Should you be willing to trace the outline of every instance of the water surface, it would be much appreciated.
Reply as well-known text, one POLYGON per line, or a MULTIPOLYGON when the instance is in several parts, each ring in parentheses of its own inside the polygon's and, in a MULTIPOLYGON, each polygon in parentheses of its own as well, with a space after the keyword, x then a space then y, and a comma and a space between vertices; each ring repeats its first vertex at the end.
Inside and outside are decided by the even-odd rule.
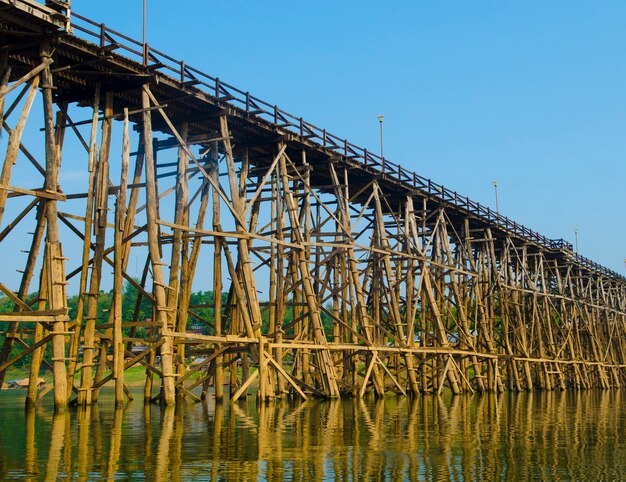
POLYGON ((276 402, 258 407, 252 397, 238 405, 186 404, 166 409, 157 405, 144 405, 138 392, 136 400, 115 411, 109 391, 104 390, 99 406, 55 415, 49 401, 27 413, 23 407, 23 391, 0 391, 0 479, 6 480, 396 480, 626 480, 626 394, 620 391, 581 391, 449 397, 424 396, 413 400, 392 396, 379 400, 309 401, 305 403, 276 402))

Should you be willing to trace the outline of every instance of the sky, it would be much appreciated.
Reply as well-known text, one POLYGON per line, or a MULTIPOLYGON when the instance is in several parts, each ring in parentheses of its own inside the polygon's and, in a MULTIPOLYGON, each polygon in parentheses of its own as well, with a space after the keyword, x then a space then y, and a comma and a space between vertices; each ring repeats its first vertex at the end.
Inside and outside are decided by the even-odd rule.
MULTIPOLYGON (((626 228, 626 2, 620 1, 418 1, 323 1, 310 2, 218 0, 194 1, 147 0, 147 40, 157 49, 221 79, 356 144, 377 152, 380 148, 378 114, 384 114, 384 157, 477 201, 495 207, 493 180, 498 180, 499 212, 549 237, 564 238, 574 244, 577 229, 580 253, 624 275, 626 228)), ((109 0, 105 2, 73 0, 72 10, 140 40, 142 35, 142 0, 109 0)))

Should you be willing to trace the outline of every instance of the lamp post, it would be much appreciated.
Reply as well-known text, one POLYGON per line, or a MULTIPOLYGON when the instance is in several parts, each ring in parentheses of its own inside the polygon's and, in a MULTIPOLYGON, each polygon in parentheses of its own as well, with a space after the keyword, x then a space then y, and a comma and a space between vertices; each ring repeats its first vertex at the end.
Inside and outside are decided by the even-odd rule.
POLYGON ((143 0, 143 43, 144 47, 146 43, 146 21, 147 5, 147 0, 143 0))
POLYGON ((384 115, 380 114, 378 117, 380 129, 380 151, 381 159, 384 159, 383 138, 383 125, 384 115))
POLYGON ((495 197, 495 201, 496 213, 499 214, 498 192, 498 181, 496 180, 495 179, 492 183, 494 187, 495 197))
POLYGON ((575 251, 578 255, 578 229, 576 228, 574 229, 575 239, 575 251))

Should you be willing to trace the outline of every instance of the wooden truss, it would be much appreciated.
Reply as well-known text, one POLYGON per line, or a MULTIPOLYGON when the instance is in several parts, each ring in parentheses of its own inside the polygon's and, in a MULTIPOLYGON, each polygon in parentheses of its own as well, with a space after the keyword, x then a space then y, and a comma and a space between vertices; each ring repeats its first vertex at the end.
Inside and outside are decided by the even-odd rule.
POLYGON ((96 403, 100 387, 113 379, 117 404, 131 396, 124 383, 124 371, 137 364, 146 367, 145 398, 173 404, 177 397, 200 400, 212 386, 217 400, 223 400, 228 385, 230 401, 237 401, 256 383, 260 400, 282 397, 328 397, 424 393, 551 389, 620 387, 626 374, 626 281, 583 265, 575 258, 522 238, 420 191, 391 189, 387 175, 364 175, 347 156, 323 155, 306 143, 281 134, 254 140, 242 134, 242 117, 225 107, 208 111, 204 120, 169 107, 176 99, 159 97, 152 76, 127 84, 102 79, 82 85, 80 100, 60 95, 69 78, 56 66, 55 49, 44 41, 38 61, 28 72, 12 72, 14 57, 4 55, 0 105, 6 148, 0 180, 0 240, 6 260, 26 245, 26 258, 19 283, 6 274, 0 288, 13 304, 13 312, 0 314, 0 321, 8 325, 0 352, 0 380, 12 365, 29 355, 31 375, 26 403, 33 404, 52 390, 56 408, 96 403), (67 157, 75 160, 86 173, 81 192, 65 192, 62 174, 67 157), (213 321, 196 314, 189 301, 193 290, 213 291, 213 321), (135 286, 140 298, 133 314, 121 312, 125 282, 135 286), (43 132, 38 136, 26 127, 39 94, 42 104, 43 132), (106 322, 98 321, 99 299, 107 281, 114 291, 106 322), (36 380, 44 365, 54 373, 53 389, 38 389, 36 380), (21 187, 11 182, 17 173, 30 170, 40 177, 21 187), (67 291, 79 294, 78 311, 70 317, 67 291), (140 301, 150 302, 154 316, 139 320, 140 301), (186 331, 192 319, 206 334, 186 331), (73 122, 73 113, 89 114, 87 121, 73 122), (141 277, 131 275, 131 266, 144 266, 141 277))

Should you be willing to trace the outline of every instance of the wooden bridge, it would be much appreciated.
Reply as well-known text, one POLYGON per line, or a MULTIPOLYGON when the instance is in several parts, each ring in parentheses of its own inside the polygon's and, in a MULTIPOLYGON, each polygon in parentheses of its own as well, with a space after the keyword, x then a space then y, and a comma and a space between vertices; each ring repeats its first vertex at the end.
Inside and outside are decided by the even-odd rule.
POLYGON ((475 202, 165 54, 77 14, 64 1, 0 0, 0 114, 5 134, 1 141, 5 153, 0 180, 0 238, 3 260, 24 259, 20 280, 3 269, 0 289, 11 308, 0 315, 4 337, 0 357, 0 379, 15 364, 29 357, 31 374, 26 404, 34 404, 52 390, 56 408, 95 403, 102 385, 114 379, 117 404, 130 395, 124 384, 125 370, 138 364, 146 368, 145 398, 171 404, 180 396, 199 401, 212 386, 217 400, 223 400, 226 385, 231 402, 243 397, 254 382, 261 401, 281 396, 322 397, 433 393, 449 388, 453 393, 514 390, 618 387, 626 381, 626 279, 573 252, 570 243, 547 238, 475 202), (74 162, 85 173, 82 190, 67 193, 62 181, 67 162, 74 162), (191 288, 213 292, 211 306, 190 306, 191 288), (139 293, 135 310, 122 313, 124 287, 130 285, 139 293), (36 382, 43 367, 53 370, 54 386, 41 389, 36 382), (101 306, 106 282, 114 288, 110 306, 101 306), (152 317, 141 319, 139 307, 146 299, 152 307, 152 317), (68 292, 79 295, 75 314, 68 310, 68 292), (139 277, 131 276, 131 266, 144 267, 139 277), (30 180, 18 186, 14 178, 30 180))

